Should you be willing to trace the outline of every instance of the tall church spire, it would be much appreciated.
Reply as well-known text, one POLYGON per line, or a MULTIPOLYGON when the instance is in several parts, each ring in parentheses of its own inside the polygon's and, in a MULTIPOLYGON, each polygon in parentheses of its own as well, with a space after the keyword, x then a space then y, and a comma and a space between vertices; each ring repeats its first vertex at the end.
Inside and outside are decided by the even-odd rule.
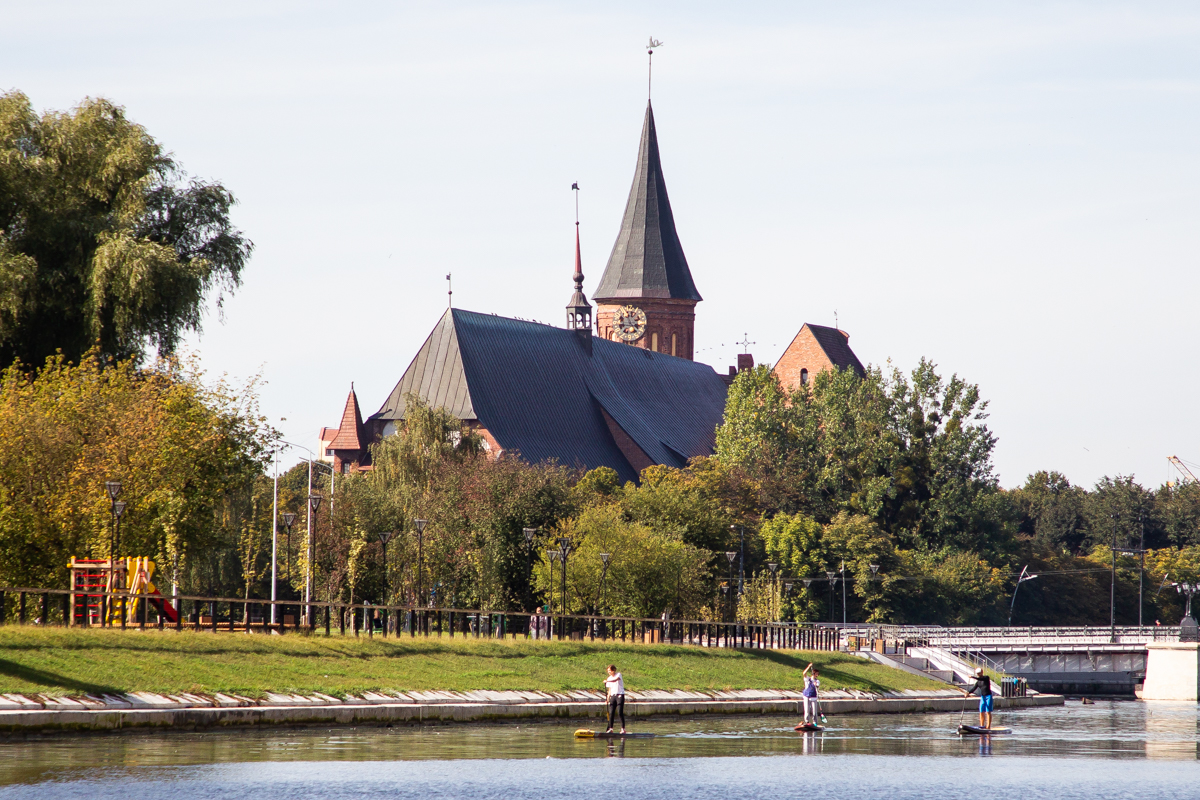
POLYGON ((626 298, 668 298, 697 301, 702 299, 693 281, 676 229, 663 175, 652 107, 648 102, 633 183, 618 236, 602 277, 593 298, 597 300, 618 300, 626 298))
POLYGON ((635 346, 687 359, 693 358, 695 306, 702 298, 695 285, 677 233, 662 171, 652 106, 648 102, 633 183, 619 233, 595 294, 597 332, 602 338, 622 341, 635 346))

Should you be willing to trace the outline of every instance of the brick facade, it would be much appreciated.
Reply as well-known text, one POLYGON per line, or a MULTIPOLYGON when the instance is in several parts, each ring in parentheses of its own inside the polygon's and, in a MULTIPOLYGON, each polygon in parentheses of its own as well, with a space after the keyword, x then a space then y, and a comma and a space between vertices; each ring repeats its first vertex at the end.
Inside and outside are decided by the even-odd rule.
POLYGON ((642 338, 628 344, 645 349, 654 349, 658 352, 683 358, 693 360, 694 348, 695 301, 660 298, 629 298, 625 300, 597 300, 596 328, 598 337, 619 342, 613 330, 613 318, 618 309, 626 305, 631 305, 641 309, 647 316, 646 330, 642 338))
POLYGON ((806 323, 802 327, 775 366, 773 370, 783 387, 792 391, 808 383, 820 372, 835 368, 853 368, 861 374, 863 368, 848 346, 849 334, 841 330, 821 327, 814 332, 814 327, 806 323), (835 340, 836 348, 831 348, 828 338, 842 336, 840 341, 835 340), (827 339, 824 344, 818 336, 818 332, 827 339), (830 354, 830 348, 835 350, 833 359, 830 354))

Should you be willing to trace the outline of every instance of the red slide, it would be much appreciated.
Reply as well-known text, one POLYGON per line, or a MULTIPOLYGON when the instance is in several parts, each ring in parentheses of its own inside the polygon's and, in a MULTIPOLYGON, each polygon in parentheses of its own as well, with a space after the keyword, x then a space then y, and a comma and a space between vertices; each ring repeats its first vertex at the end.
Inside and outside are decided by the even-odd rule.
POLYGON ((169 621, 173 623, 178 620, 178 612, 169 601, 162 597, 160 593, 155 589, 149 599, 150 602, 154 604, 165 617, 169 621))

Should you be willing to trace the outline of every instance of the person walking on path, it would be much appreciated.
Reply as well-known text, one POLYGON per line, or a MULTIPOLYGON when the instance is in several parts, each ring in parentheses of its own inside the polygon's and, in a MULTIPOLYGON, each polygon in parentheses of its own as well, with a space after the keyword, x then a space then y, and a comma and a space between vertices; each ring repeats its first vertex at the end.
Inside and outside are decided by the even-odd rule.
POLYGON ((805 682, 802 694, 804 705, 804 723, 818 724, 819 719, 819 702, 818 698, 819 682, 819 672, 812 663, 809 663, 802 674, 805 682))
POLYGON ((965 696, 970 696, 978 691, 980 698, 979 712, 980 728, 991 729, 993 705, 993 697, 990 678, 984 674, 982 667, 976 669, 974 675, 975 683, 970 689, 965 691, 965 696))
POLYGON ((619 714, 622 735, 626 734, 626 728, 624 711, 625 691, 622 674, 617 671, 615 665, 610 664, 607 669, 608 675, 605 681, 605 686, 607 695, 608 719, 607 733, 613 733, 614 719, 619 714))

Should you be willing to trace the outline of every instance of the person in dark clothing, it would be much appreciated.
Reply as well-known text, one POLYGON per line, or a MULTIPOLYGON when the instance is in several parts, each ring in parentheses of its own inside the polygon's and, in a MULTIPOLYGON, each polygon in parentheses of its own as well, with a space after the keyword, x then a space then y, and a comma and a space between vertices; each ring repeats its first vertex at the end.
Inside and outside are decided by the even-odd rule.
POLYGON ((981 728, 990 729, 992 721, 993 697, 990 677, 986 676, 982 668, 977 668, 973 676, 975 681, 971 688, 965 692, 967 697, 977 692, 980 696, 979 717, 981 728))
POLYGON ((608 676, 605 681, 608 707, 608 723, 607 732, 612 734, 614 725, 615 717, 619 715, 621 726, 621 734, 626 734, 624 711, 625 691, 622 674, 617 671, 615 665, 609 664, 608 669, 608 676))

